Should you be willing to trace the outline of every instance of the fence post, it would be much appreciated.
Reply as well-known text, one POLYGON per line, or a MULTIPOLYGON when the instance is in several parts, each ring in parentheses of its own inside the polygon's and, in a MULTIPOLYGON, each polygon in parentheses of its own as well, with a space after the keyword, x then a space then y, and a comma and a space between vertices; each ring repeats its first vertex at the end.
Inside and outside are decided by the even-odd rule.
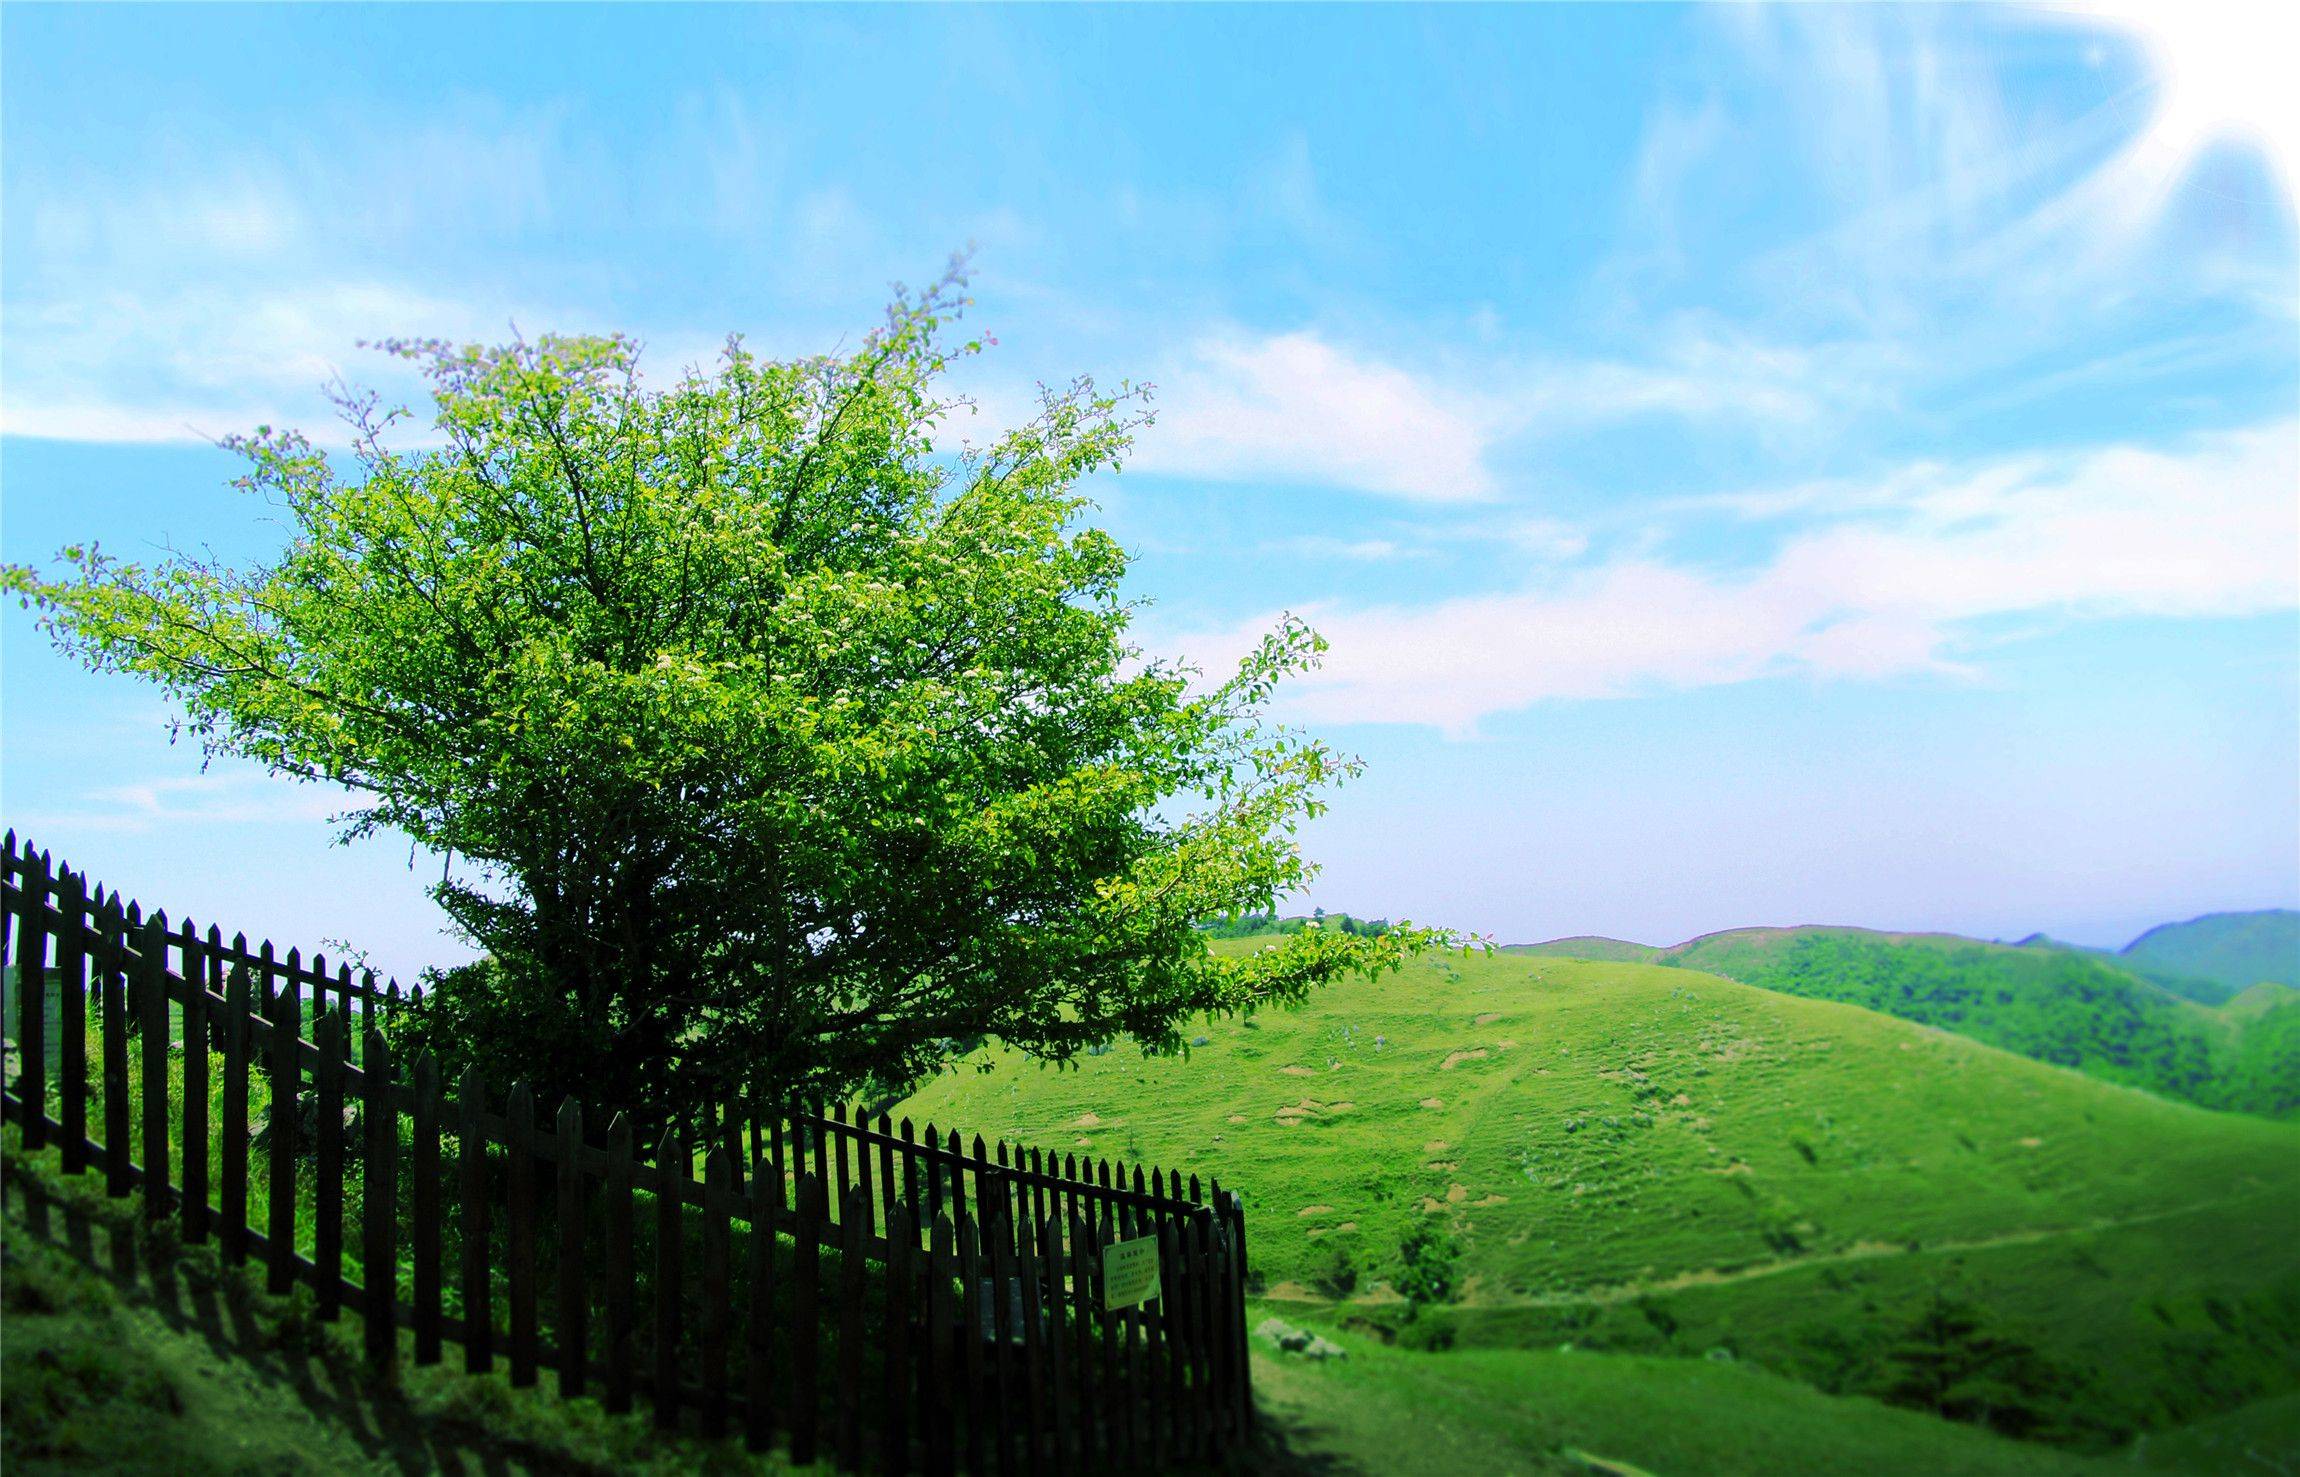
POLYGON ((1229 1299, 1231 1315, 1235 1324, 1235 1393, 1238 1426, 1237 1434, 1241 1447, 1247 1442, 1255 1426, 1256 1412, 1252 1394, 1251 1352, 1245 1314, 1245 1293, 1249 1271, 1243 1197, 1234 1190, 1228 1197, 1227 1215, 1229 1220, 1233 1291, 1229 1299))
POLYGON ((398 1123, 393 1068, 389 1048, 372 1016, 365 1017, 362 1048, 362 1122, 364 1126, 362 1204, 362 1279, 365 1353, 370 1367, 387 1373, 396 1360, 397 1255, 396 1251, 397 1207, 398 1123))

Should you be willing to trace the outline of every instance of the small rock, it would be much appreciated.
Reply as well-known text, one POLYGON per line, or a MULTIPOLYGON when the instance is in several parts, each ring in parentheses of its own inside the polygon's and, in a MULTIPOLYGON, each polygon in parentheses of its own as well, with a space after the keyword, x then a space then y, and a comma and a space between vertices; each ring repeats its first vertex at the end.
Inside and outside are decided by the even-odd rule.
POLYGON ((1257 1325, 1254 1331, 1255 1336, 1275 1344, 1280 1343, 1285 1337, 1299 1333, 1292 1326, 1275 1317, 1268 1317, 1257 1325))
POLYGON ((1193 1037, 1190 1044, 1194 1047, 1203 1047, 1210 1044, 1210 1037, 1203 1035, 1193 1037))
POLYGON ((1347 1353, 1342 1347, 1321 1336, 1310 1339, 1301 1352, 1307 1357, 1320 1360, 1333 1359, 1347 1359, 1347 1353))

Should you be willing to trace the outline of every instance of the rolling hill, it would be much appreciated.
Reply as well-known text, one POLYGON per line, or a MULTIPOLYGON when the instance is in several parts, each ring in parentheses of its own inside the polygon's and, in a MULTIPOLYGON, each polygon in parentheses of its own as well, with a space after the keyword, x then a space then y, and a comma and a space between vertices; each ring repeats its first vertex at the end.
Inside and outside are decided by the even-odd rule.
POLYGON ((1262 1290, 1410 1345, 1701 1355, 1751 1362, 1829 1394, 1875 1394, 2081 1448, 2205 1419, 2293 1391, 2300 1362, 2300 1271, 2287 1242, 2300 1213, 2300 1126, 2200 1110, 1846 1004, 1797 998, 1682 967, 1475 954, 1418 961, 1399 976, 1327 989, 1298 1011, 1207 1025, 1188 1058, 1144 1059, 1124 1048, 1059 1071, 993 1047, 928 1085, 899 1111, 1077 1154, 1180 1164, 1241 1188, 1262 1290), (1985 1354, 2001 1397, 1981 1415, 1907 1389, 1909 1367, 1985 1354))
POLYGON ((1953 1031, 2030 1057, 2213 1108, 2281 1115, 2300 1107, 2300 1055, 2290 1051, 2291 1031, 2270 1012, 2242 1017, 2207 1009, 2098 956, 2077 950, 1984 943, 1951 935, 1889 934, 1856 929, 1808 927, 1791 929, 1745 929, 1709 935, 1658 953, 1656 963, 1705 971, 1791 994, 1849 1003, 1953 1031))
POLYGON ((2300 988, 2300 912, 2282 909, 2208 915, 2151 929, 2127 945, 2117 956, 2126 965, 2169 984, 2178 980, 2206 980, 2231 995, 2264 981, 2300 988))

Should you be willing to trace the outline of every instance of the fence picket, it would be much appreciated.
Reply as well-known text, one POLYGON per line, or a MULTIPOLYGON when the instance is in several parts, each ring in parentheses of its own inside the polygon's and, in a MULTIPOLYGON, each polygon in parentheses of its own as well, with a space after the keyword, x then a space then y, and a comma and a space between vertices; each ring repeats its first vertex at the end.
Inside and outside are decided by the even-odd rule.
MULTIPOLYGON (((1010 1313, 1016 1292, 1020 1295, 1022 1321, 1019 1359, 1022 1388, 1023 1468, 1035 1477, 1043 1468, 1042 1444, 1049 1429, 1045 1407, 1047 1373, 1042 1348, 1042 1303, 1038 1279, 1040 1262, 1036 1226, 1027 1219, 1012 1221, 1009 1238, 1015 1247, 1009 1264, 1015 1277, 1007 1297, 1010 1313)), ((1031 1198, 1026 1190, 1016 1196, 1026 1216, 1031 1206, 1031 1198)))
POLYGON ((314 1040, 318 1053, 313 1072, 316 1150, 314 1181, 314 1284, 317 1295, 317 1317, 324 1322, 333 1322, 338 1316, 342 1284, 344 1071, 341 1057, 345 1022, 339 1011, 321 1008, 314 1022, 314 1040))
POLYGON ((414 1361, 419 1366, 436 1365, 441 1359, 443 1300, 441 1173, 441 1093, 436 1058, 428 1052, 418 1059, 413 1073, 411 1111, 411 1204, 414 1361))
POLYGON ((165 914, 156 912, 139 932, 135 982, 141 1029, 140 1085, 145 1219, 154 1222, 167 1218, 170 1182, 169 1065, 169 1009, 165 986, 168 933, 165 914))
POLYGON ((295 1269, 297 1144, 301 1077, 298 997, 291 988, 272 997, 270 1101, 267 1122, 269 1165, 267 1187, 269 1248, 266 1289, 282 1295, 293 1285, 295 1269))
MULTIPOLYGON (((868 1183, 858 1183, 848 1189, 839 1224, 841 1260, 839 1284, 838 1335, 835 1400, 838 1464, 847 1471, 860 1470, 862 1432, 863 1250, 870 1200, 868 1183)), ((868 1155, 858 1156, 867 1177, 868 1155)))
POLYGON ((465 1361, 466 1373, 486 1373, 493 1368, 494 1332, 490 1247, 490 1185, 488 1139, 484 1124, 486 1090, 475 1066, 466 1068, 458 1084, 458 1171, 462 1202, 460 1218, 465 1361))
POLYGON ((395 1102, 393 1065, 389 1048, 372 1016, 363 1020, 361 1121, 364 1129, 362 1152, 362 1234, 361 1265, 364 1324, 364 1351, 370 1368, 387 1372, 396 1360, 397 1246, 398 1117, 395 1102))
POLYGON ((604 1217, 605 1228, 604 1287, 605 1295, 604 1408, 612 1414, 630 1411, 633 1397, 632 1343, 634 1318, 635 1274, 633 1251, 633 1130, 628 1114, 617 1113, 610 1123, 607 1139, 604 1217))
POLYGON ((777 1164, 761 1159, 755 1166, 750 1185, 751 1264, 746 1341, 746 1444, 751 1451, 764 1451, 772 1440, 776 1389, 776 1348, 774 1307, 778 1226, 783 1219, 783 1181, 777 1164))
POLYGON ((253 1031, 251 1024, 250 982, 245 965, 234 964, 228 978, 222 1022, 224 1061, 220 1131, 219 1217, 221 1250, 228 1266, 244 1265, 248 1252, 249 1159, 251 1134, 249 1093, 253 1031))
POLYGON ((1078 1462, 1081 1470, 1093 1466, 1097 1457, 1097 1434, 1100 1427, 1098 1398, 1102 1393, 1096 1379, 1092 1321, 1094 1308, 1091 1285, 1091 1234, 1077 1198, 1072 1197, 1069 1213, 1069 1245, 1071 1265, 1072 1337, 1075 1378, 1075 1397, 1078 1410, 1078 1462))
POLYGON ((182 1053, 180 1210, 183 1239, 191 1245, 206 1240, 209 1227, 209 1036, 208 987, 212 956, 204 950, 189 919, 181 925, 179 949, 183 963, 184 997, 181 1011, 182 1053))
POLYGON ((987 1415, 982 1351, 985 1322, 983 1266, 976 1227, 971 1217, 961 1215, 956 1221, 957 1253, 962 1301, 958 1346, 963 1374, 966 1468, 971 1474, 984 1472, 984 1422, 987 1415))
POLYGON ((911 1329, 915 1314, 914 1230, 906 1205, 889 1194, 886 1228, 887 1254, 884 1278, 886 1291, 884 1325, 882 1470, 897 1474, 911 1471, 909 1430, 912 1402, 910 1385, 913 1375, 911 1329))
POLYGON ((571 1097, 564 1097, 557 1112, 554 1175, 556 1184, 557 1296, 555 1339, 558 1355, 558 1388, 562 1399, 577 1398, 585 1391, 589 1298, 584 1265, 585 1237, 584 1178, 581 1167, 583 1141, 581 1104, 571 1097))
POLYGON ((678 1351, 681 1328, 681 1265, 683 1246, 683 1194, 688 1175, 688 1159, 674 1129, 666 1127, 655 1151, 656 1243, 653 1373, 656 1426, 667 1431, 676 1426, 680 1401, 678 1351))
POLYGON ((926 1450, 926 1469, 931 1477, 947 1477, 953 1469, 952 1419, 954 1406, 950 1394, 953 1384, 953 1311, 950 1270, 953 1253, 952 1227, 948 1215, 937 1215, 930 1231, 926 1269, 924 1352, 919 1394, 920 1419, 926 1450))
POLYGON ((817 1314, 820 1268, 819 1254, 824 1186, 822 1177, 801 1172, 795 1182, 796 1216, 794 1225, 792 1395, 789 1419, 791 1462, 803 1467, 815 1461, 819 1392, 819 1323, 817 1314))
MULTIPOLYGON (((1033 1315, 1033 1328, 1043 1327, 1044 1357, 1050 1387, 1052 1460, 1055 1470, 1069 1470, 1074 1433, 1071 1399, 1070 1341, 1068 1337, 1070 1303, 1065 1294, 1065 1260, 1061 1226, 1050 1212, 1038 1224, 1039 1263, 1044 1275, 1043 1326, 1037 1313, 1033 1315)), ((1038 1291, 1035 1279, 1031 1289, 1038 1291)))
POLYGON ((59 1038, 59 1112, 62 1146, 59 1165, 65 1174, 80 1175, 87 1167, 87 1046, 88 1012, 85 972, 88 952, 88 899, 85 877, 67 869, 57 890, 57 905, 65 923, 57 939, 55 970, 58 987, 57 1029, 59 1038))
POLYGON ((505 1269, 508 1310, 508 1356, 510 1384, 515 1388, 532 1387, 538 1380, 537 1317, 538 1283, 536 1236, 535 1117, 531 1084, 521 1078, 512 1084, 506 1102, 507 1189, 504 1202, 507 1236, 505 1269))
POLYGON ((45 853, 29 855, 20 876, 19 919, 12 942, 16 971, 18 1069, 14 1089, 25 1110, 21 1123, 22 1144, 30 1151, 43 1147, 46 1136, 46 963, 49 943, 46 916, 51 887, 49 859, 45 853))
POLYGON ((728 1410, 728 1349, 731 1309, 724 1292, 730 1285, 730 1221, 734 1198, 732 1157, 724 1143, 712 1147, 706 1159, 703 1240, 701 1351, 702 1417, 704 1435, 715 1440, 724 1433, 728 1410))

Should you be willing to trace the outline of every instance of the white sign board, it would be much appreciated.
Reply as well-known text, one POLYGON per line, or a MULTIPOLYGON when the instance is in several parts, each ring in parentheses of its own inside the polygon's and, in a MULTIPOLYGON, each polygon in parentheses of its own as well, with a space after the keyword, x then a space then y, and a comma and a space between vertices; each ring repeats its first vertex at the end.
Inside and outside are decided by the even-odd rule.
POLYGON ((1105 1310, 1115 1310, 1135 1306, 1159 1296, 1159 1250, 1157 1237, 1142 1237, 1110 1244, 1104 1248, 1102 1266, 1105 1310))

